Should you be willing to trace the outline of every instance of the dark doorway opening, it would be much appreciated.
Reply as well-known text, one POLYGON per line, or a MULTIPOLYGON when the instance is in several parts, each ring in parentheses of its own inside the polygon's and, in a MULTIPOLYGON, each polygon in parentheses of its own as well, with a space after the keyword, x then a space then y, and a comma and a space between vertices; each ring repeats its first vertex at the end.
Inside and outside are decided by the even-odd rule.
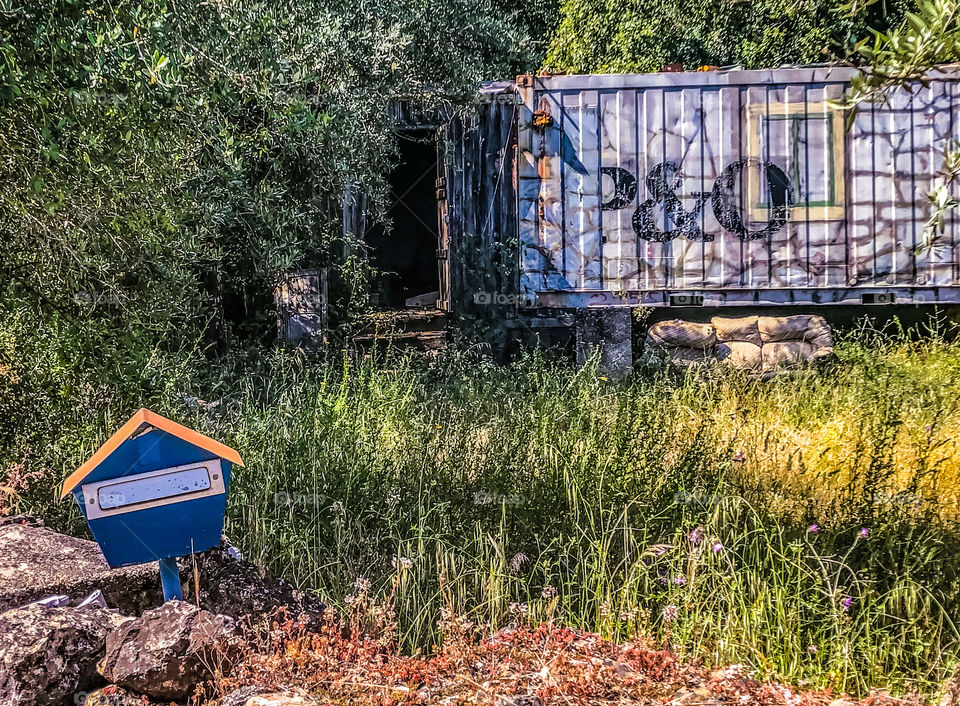
MULTIPOLYGON (((388 212, 390 223, 387 227, 378 224, 368 230, 366 241, 371 250, 373 264, 381 274, 372 288, 373 304, 382 309, 403 308, 409 299, 439 291, 438 254, 438 216, 436 192, 436 181, 438 170, 438 153, 435 133, 425 131, 410 131, 399 135, 399 160, 390 177, 391 203, 388 212)), ((426 296, 423 300, 424 305, 434 308, 436 297, 426 296)))

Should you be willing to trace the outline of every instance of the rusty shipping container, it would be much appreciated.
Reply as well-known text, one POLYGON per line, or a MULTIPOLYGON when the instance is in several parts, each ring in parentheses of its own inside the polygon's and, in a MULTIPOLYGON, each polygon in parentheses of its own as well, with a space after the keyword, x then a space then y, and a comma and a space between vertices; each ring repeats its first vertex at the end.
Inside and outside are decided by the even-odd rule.
POLYGON ((960 72, 952 68, 941 70, 927 86, 892 93, 887 104, 863 105, 851 116, 833 102, 843 97, 854 71, 839 67, 801 67, 759 71, 744 70, 624 75, 529 76, 486 86, 475 115, 443 129, 445 158, 443 243, 454 301, 514 305, 519 308, 567 309, 594 306, 698 306, 960 302, 957 215, 952 213, 941 237, 928 238, 926 224, 932 210, 928 197, 938 183, 944 150, 960 137, 960 120, 954 116, 960 72))

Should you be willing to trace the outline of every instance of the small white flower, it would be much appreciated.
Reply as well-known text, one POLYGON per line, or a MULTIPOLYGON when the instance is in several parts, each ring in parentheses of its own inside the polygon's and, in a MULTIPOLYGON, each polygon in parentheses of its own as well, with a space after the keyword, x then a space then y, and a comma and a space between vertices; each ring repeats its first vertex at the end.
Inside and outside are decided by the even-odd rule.
POLYGON ((525 603, 512 602, 509 607, 510 613, 516 618, 527 617, 529 609, 527 604, 525 603))

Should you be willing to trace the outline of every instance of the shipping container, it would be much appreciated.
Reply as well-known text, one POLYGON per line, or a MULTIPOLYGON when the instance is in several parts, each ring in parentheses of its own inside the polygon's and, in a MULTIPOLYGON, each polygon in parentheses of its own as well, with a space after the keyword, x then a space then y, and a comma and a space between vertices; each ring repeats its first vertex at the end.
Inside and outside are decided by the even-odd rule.
POLYGON ((957 213, 951 213, 941 235, 926 228, 932 209, 928 196, 939 185, 944 152, 960 137, 960 121, 954 116, 960 73, 953 66, 939 70, 926 85, 891 92, 888 101, 845 111, 841 103, 855 70, 844 67, 800 67, 758 71, 722 70, 631 75, 520 76, 516 82, 487 84, 475 111, 442 128, 444 161, 441 249, 451 291, 441 297, 475 310, 471 304, 564 310, 595 306, 693 306, 930 303, 959 301, 957 213))
POLYGON ((940 71, 928 85, 892 92, 886 104, 866 104, 851 112, 841 106, 853 69, 825 67, 621 75, 522 77, 519 81, 517 184, 520 254, 520 293, 526 304, 539 307, 687 304, 713 306, 744 304, 842 303, 959 301, 956 213, 938 238, 926 226, 932 210, 928 196, 936 187, 944 152, 958 136, 956 71, 940 71))
POLYGON ((842 104, 856 70, 838 65, 760 70, 718 70, 630 75, 568 75, 524 76, 483 85, 473 106, 420 111, 401 101, 391 107, 401 152, 390 178, 389 226, 372 220, 362 184, 348 190, 343 197, 343 227, 382 275, 369 286, 369 299, 382 309, 429 308, 451 314, 461 327, 540 336, 573 328, 586 309, 618 311, 632 307, 792 307, 808 311, 824 306, 960 304, 960 238, 957 211, 949 211, 942 232, 930 231, 931 195, 943 182, 943 155, 960 141, 960 66, 941 67, 924 83, 891 92, 886 101, 845 109, 842 104))

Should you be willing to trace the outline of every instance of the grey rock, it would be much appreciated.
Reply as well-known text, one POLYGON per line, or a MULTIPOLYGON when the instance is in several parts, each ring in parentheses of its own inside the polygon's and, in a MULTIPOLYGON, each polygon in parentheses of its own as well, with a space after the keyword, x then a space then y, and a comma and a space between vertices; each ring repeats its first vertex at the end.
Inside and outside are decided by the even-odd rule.
POLYGON ((140 696, 134 693, 115 686, 111 685, 88 694, 82 702, 82 706, 143 706, 143 702, 140 696))
POLYGON ((108 681, 151 697, 174 700, 185 699, 194 692, 196 685, 212 676, 211 665, 227 663, 234 623, 231 618, 200 610, 187 602, 171 601, 158 608, 144 612, 141 617, 125 623, 106 637, 106 652, 101 672, 108 681))
POLYGON ((113 612, 97 608, 46 607, 35 605, 0 613, 0 695, 0 704, 7 706, 59 706, 63 704, 74 704, 76 693, 94 689, 104 683, 96 669, 97 663, 104 654, 106 635, 114 629, 121 626, 125 619, 113 612))
POLYGON ((63 594, 78 602, 96 589, 101 590, 108 605, 119 609, 125 613, 136 613, 161 602, 158 567, 154 564, 110 569, 96 543, 67 536, 33 524, 9 523, 0 526, 0 611, 18 607, 54 595, 63 594))
MULTIPOLYGON (((302 616, 307 625, 314 625, 324 610, 323 603, 309 595, 298 591, 286 581, 275 577, 262 568, 248 561, 235 559, 229 554, 228 545, 196 555, 200 587, 199 604, 201 608, 238 619, 248 616, 259 617, 283 607, 289 616, 302 616)), ((195 590, 191 557, 180 560, 181 576, 185 601, 196 602, 195 590)))
POLYGON ((251 698, 258 695, 272 693, 270 688, 250 685, 252 686, 247 686, 241 687, 231 692, 216 702, 216 706, 245 706, 251 698))
POLYGON ((287 692, 276 692, 274 693, 262 693, 246 697, 241 700, 227 701, 230 696, 226 697, 218 706, 316 706, 319 702, 307 696, 295 694, 287 692))
MULTIPOLYGON (((95 542, 67 536, 33 524, 19 522, 0 525, 0 611, 22 606, 58 594, 69 596, 75 606, 99 589, 106 605, 128 615, 138 615, 163 603, 157 563, 110 569, 95 542)), ((323 611, 322 603, 298 592, 291 585, 249 562, 233 558, 227 549, 216 548, 196 555, 200 588, 200 607, 236 618, 249 615, 258 616, 280 607, 287 609, 289 615, 319 616, 323 611)), ((196 603, 192 557, 183 557, 179 562, 184 598, 196 603)))
POLYGON ((249 686, 237 689, 216 702, 216 706, 312 706, 319 703, 305 695, 287 691, 277 692, 263 687, 249 686))

